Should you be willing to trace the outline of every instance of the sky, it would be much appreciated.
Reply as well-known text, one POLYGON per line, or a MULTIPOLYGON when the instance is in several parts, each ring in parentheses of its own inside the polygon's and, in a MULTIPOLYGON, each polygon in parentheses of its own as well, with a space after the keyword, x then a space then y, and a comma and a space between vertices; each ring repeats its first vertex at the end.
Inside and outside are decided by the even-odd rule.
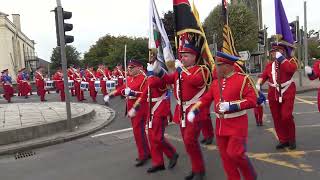
MULTIPOLYGON (((73 12, 73 17, 68 22, 72 23, 74 27, 69 34, 74 36, 75 41, 71 44, 82 54, 89 51, 90 46, 94 45, 97 40, 107 34, 118 36, 123 35, 135 37, 148 37, 148 32, 149 0, 61 0, 64 10, 73 12)), ((10 15, 8 19, 12 20, 11 14, 20 14, 22 32, 36 42, 35 50, 39 58, 49 61, 54 47, 56 47, 56 37, 54 12, 49 12, 56 7, 56 0, 0 0, 0 11, 10 15)), ((303 25, 304 19, 303 5, 305 0, 282 0, 284 6, 286 11, 289 22, 295 20, 298 15, 300 19, 300 26, 303 25)), ((313 29, 319 32, 320 28, 320 19, 318 13, 320 5, 320 0, 306 0, 307 4, 308 30, 313 29)), ((268 27, 268 34, 275 34, 274 19, 274 0, 262 0, 263 23, 268 27)), ((194 0, 202 21, 206 18, 212 9, 222 1, 220 0, 194 0)), ((155 0, 160 16, 169 10, 172 10, 172 0, 155 0)))

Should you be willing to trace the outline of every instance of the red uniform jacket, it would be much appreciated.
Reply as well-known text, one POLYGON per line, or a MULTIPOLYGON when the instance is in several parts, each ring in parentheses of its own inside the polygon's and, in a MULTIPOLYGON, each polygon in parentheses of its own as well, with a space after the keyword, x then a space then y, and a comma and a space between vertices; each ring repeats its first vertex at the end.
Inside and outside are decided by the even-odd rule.
MULTIPOLYGON (((272 61, 267 64, 265 69, 261 75, 260 78, 262 78, 262 83, 263 83, 268 80, 269 85, 268 94, 268 99, 271 100, 278 101, 279 99, 279 93, 274 86, 275 83, 279 83, 283 84, 284 83, 289 82, 292 78, 298 67, 296 60, 293 58, 289 59, 285 59, 280 65, 280 82, 279 82, 278 77, 278 63, 272 61)), ((295 97, 296 91, 296 87, 294 82, 290 83, 287 88, 286 90, 284 85, 282 85, 282 90, 281 90, 283 94, 282 97, 284 99, 291 99, 295 97)))
POLYGON ((104 69, 104 74, 106 75, 108 79, 111 79, 111 73, 109 69, 107 68, 104 69))
POLYGON ((310 80, 314 80, 318 78, 319 78, 320 81, 320 60, 318 60, 314 63, 313 68, 313 75, 312 76, 308 76, 310 80))
POLYGON ((107 75, 106 75, 104 70, 99 68, 99 70, 98 68, 95 75, 97 79, 98 77, 99 80, 103 80, 103 78, 108 78, 107 75))
MULTIPOLYGON (((222 89, 222 96, 225 102, 232 102, 238 104, 239 109, 238 113, 243 111, 244 110, 256 107, 257 98, 255 90, 253 85, 249 79, 247 75, 236 72, 230 76, 226 78, 221 79, 222 89)), ((248 121, 247 112, 245 114, 237 117, 221 119, 222 118, 217 117, 216 124, 216 134, 222 136, 234 136, 247 137, 248 131, 248 121)), ((200 108, 211 105, 212 101, 214 101, 214 112, 219 113, 217 105, 220 103, 220 95, 219 89, 218 80, 214 80, 210 87, 208 91, 200 100, 201 104, 200 108)), ((228 114, 236 113, 238 112, 224 112, 226 118, 228 114)))
MULTIPOLYGON (((127 84, 129 88, 137 93, 136 97, 129 96, 127 99, 127 110, 130 110, 133 106, 135 102, 141 95, 143 90, 147 85, 146 80, 147 82, 147 76, 146 78, 145 74, 139 74, 139 75, 132 77, 134 76, 128 76, 128 79, 127 84)), ((124 90, 126 87, 124 83, 123 85, 119 87, 108 95, 113 96, 111 95, 115 96, 124 95, 124 90)), ((144 103, 142 103, 140 109, 141 107, 142 111, 139 111, 138 110, 137 115, 141 113, 145 113, 144 109, 146 108, 146 104, 144 103)))
MULTIPOLYGON (((144 89, 141 96, 140 97, 137 101, 136 104, 147 103, 148 111, 148 120, 150 117, 150 113, 154 107, 154 110, 153 117, 157 116, 158 117, 167 117, 171 114, 170 105, 170 100, 166 98, 167 86, 164 81, 163 81, 159 78, 155 76, 148 77, 147 84, 144 89), (151 93, 151 97, 149 97, 148 89, 150 88, 151 93), (155 106, 158 101, 162 101, 159 103, 158 107, 155 106), (151 98, 151 105, 150 107, 149 98, 151 98)), ((145 111, 145 110, 140 108, 140 111, 145 111)))
POLYGON ((122 86, 124 82, 123 80, 125 76, 125 72, 122 70, 117 68, 117 67, 113 70, 112 74, 118 78, 118 87, 122 86))
POLYGON ((55 85, 58 90, 60 90, 64 91, 64 88, 63 75, 61 72, 58 71, 54 74, 53 79, 55 81, 55 85))
POLYGON ((38 87, 44 87, 45 84, 44 79, 44 78, 41 72, 36 71, 35 73, 36 85, 38 87))
MULTIPOLYGON (((189 74, 182 72, 181 85, 182 83, 182 100, 186 105, 186 110, 184 113, 184 117, 186 120, 186 116, 193 104, 197 102, 198 98, 194 98, 197 94, 200 98, 203 95, 206 89, 206 78, 209 74, 209 73, 208 69, 203 67, 204 66, 196 65, 195 66, 188 68, 189 74)), ((179 84, 178 78, 179 76, 178 72, 174 72, 176 73, 169 74, 165 74, 162 79, 166 84, 174 84, 174 94, 179 103, 179 91, 178 93, 179 86, 178 88, 179 84)), ((180 124, 181 118, 181 108, 179 104, 177 104, 175 108, 175 111, 173 121, 176 123, 180 124)))
POLYGON ((74 80, 74 70, 70 68, 69 68, 67 72, 69 80, 74 80))
POLYGON ((87 82, 91 83, 89 82, 93 82, 93 84, 96 79, 95 72, 93 71, 91 71, 87 69, 85 72, 85 77, 87 81, 87 82))

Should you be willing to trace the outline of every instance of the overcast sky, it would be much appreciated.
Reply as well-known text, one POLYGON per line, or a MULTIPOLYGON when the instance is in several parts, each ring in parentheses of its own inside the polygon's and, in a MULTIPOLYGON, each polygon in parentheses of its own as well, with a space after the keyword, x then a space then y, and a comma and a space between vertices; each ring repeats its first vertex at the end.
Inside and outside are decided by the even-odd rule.
MULTIPOLYGON (((149 0, 61 0, 64 9, 73 13, 73 18, 69 21, 74 25, 74 29, 69 33, 75 37, 74 45, 79 52, 83 53, 88 51, 91 45, 93 45, 98 39, 106 34, 117 35, 123 35, 141 37, 147 37, 148 33, 148 24, 149 0)), ((36 42, 36 51, 39 57, 46 60, 49 60, 53 49, 56 45, 56 40, 54 14, 51 10, 55 8, 56 4, 56 0, 0 0, 0 11, 10 15, 9 19, 12 21, 11 14, 20 14, 22 30, 27 36, 36 42)), ((319 14, 320 0, 306 0, 308 11, 307 15, 308 19, 308 29, 320 30, 320 19, 319 14)), ((300 16, 300 23, 302 26, 304 17, 303 8, 303 4, 304 0, 282 0, 289 20, 290 21, 296 20, 296 16, 300 16)), ((274 0, 262 0, 263 22, 268 27, 268 34, 275 34, 274 19, 274 0)), ((214 7, 222 1, 220 0, 194 0, 199 11, 202 22, 214 7)), ((155 0, 158 7, 158 11, 162 14, 167 11, 172 9, 172 0, 155 0)))

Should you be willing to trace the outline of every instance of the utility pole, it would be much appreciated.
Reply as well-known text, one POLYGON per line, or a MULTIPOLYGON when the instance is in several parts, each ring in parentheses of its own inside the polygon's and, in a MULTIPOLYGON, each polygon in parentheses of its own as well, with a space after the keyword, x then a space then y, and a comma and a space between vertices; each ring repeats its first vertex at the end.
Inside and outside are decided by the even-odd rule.
POLYGON ((63 11, 61 3, 61 0, 56 0, 57 4, 56 12, 57 14, 57 27, 59 34, 58 40, 60 44, 60 51, 62 67, 63 77, 64 85, 65 97, 67 116, 67 128, 71 131, 73 131, 73 123, 71 117, 70 97, 69 89, 68 85, 67 68, 67 64, 65 48, 65 35, 64 24, 63 11))
POLYGON ((304 46, 304 67, 308 65, 308 44, 307 29, 307 3, 308 2, 304 1, 304 44, 303 42, 304 46))
POLYGON ((297 36, 296 38, 297 44, 297 48, 296 48, 298 51, 298 55, 297 59, 298 57, 299 68, 300 66, 299 71, 299 86, 301 87, 303 86, 302 79, 302 72, 303 72, 301 64, 302 60, 301 55, 302 54, 301 51, 302 44, 301 40, 302 41, 300 28, 299 21, 299 16, 297 16, 296 19, 297 24, 296 25, 296 32, 297 36))

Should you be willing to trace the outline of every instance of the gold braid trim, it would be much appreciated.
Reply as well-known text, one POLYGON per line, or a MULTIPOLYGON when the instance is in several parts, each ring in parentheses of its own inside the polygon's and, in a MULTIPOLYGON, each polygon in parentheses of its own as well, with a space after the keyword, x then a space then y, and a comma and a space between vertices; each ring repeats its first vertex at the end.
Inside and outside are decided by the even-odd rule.
POLYGON ((200 70, 203 78, 204 84, 204 85, 200 87, 203 88, 204 86, 208 86, 211 84, 207 82, 209 81, 208 80, 210 76, 209 77, 209 72, 210 72, 208 68, 204 65, 200 65, 200 68, 193 74, 197 74, 200 70), (207 76, 205 75, 204 68, 208 70, 207 72, 208 72, 207 76))
POLYGON ((296 63, 297 68, 300 68, 300 66, 297 59, 295 58, 297 57, 292 57, 289 61, 289 62, 294 61, 295 65, 296 63))

